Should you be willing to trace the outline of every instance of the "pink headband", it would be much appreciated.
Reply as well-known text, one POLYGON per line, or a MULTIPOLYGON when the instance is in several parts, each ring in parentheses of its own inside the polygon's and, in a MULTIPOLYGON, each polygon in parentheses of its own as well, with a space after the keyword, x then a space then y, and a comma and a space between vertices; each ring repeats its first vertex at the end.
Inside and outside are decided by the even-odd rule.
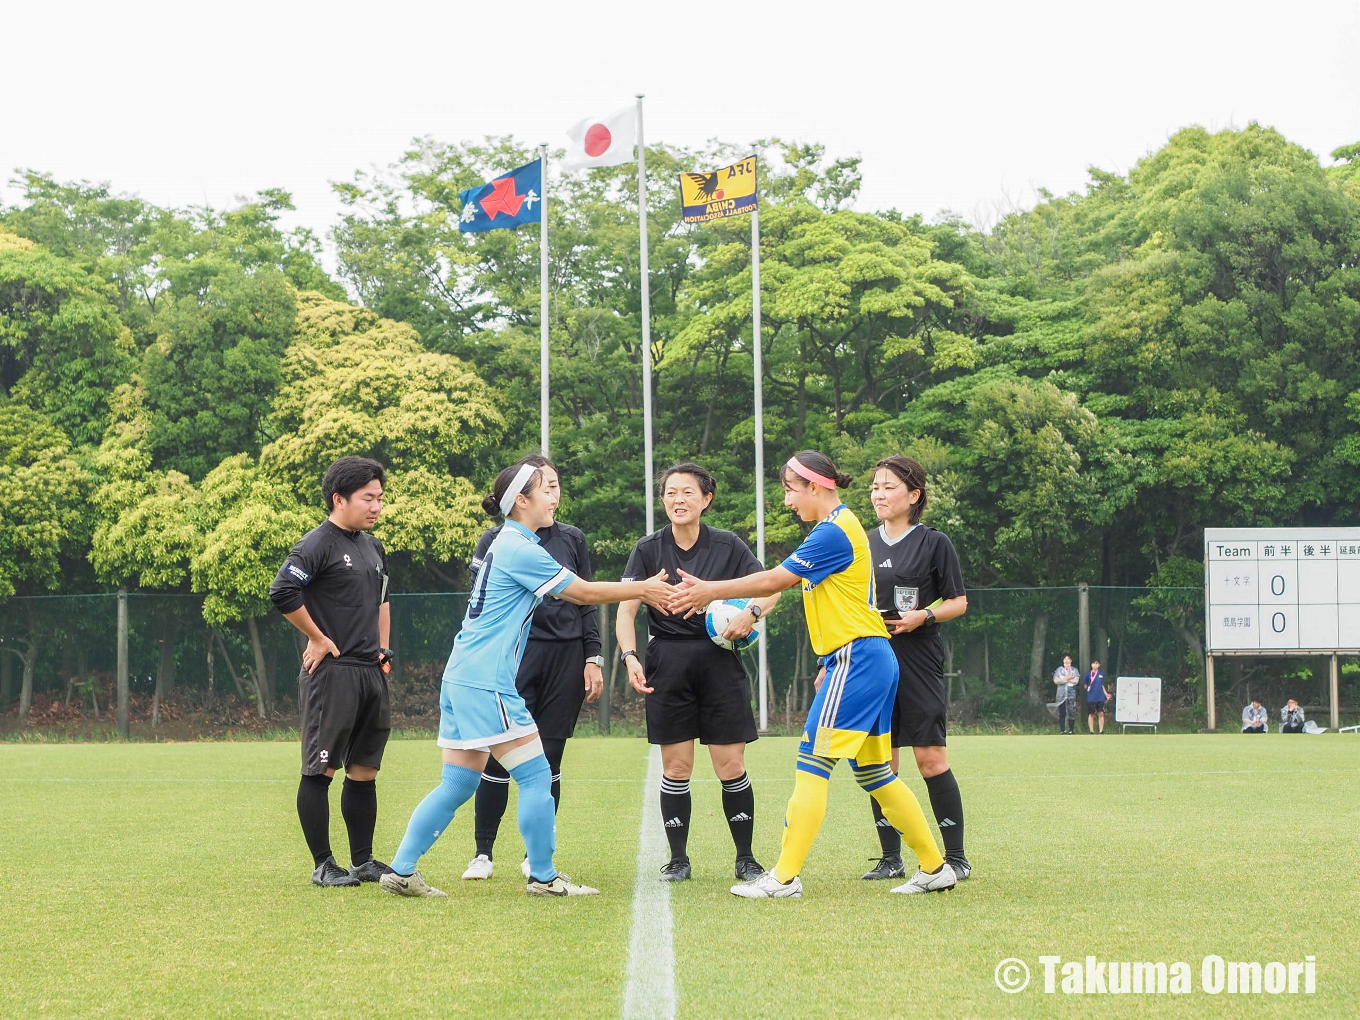
POLYGON ((794 456, 789 459, 787 466, 804 479, 833 491, 837 488, 835 481, 806 467, 794 456))

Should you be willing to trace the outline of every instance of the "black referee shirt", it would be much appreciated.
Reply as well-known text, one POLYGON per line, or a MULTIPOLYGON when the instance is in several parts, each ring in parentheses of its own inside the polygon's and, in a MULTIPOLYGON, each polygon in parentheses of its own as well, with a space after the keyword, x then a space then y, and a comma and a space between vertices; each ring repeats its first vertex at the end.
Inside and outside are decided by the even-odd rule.
POLYGON ((368 532, 348 532, 328 520, 309 532, 293 547, 270 588, 270 600, 281 613, 290 613, 304 606, 322 633, 337 645, 341 657, 376 663, 380 649, 378 618, 381 604, 387 601, 387 567, 383 545, 368 532))
MULTIPOLYGON (((529 640, 583 641, 586 658, 602 654, 598 620, 598 607, 594 605, 578 605, 556 598, 546 598, 533 613, 529 640)), ((535 532, 542 546, 554 560, 586 581, 594 580, 586 539, 581 529, 555 521, 548 527, 535 532)), ((483 563, 485 553, 503 526, 496 526, 486 531, 480 539, 470 563, 472 588, 476 588, 476 577, 483 563)))
MULTIPOLYGON (((877 606, 887 618, 896 618, 903 612, 928 607, 938 599, 948 599, 966 594, 957 553, 947 536, 925 525, 918 524, 891 544, 885 537, 882 525, 868 533, 869 547, 874 566, 877 606)), ((915 640, 932 637, 939 632, 937 626, 926 626, 893 638, 915 640)))
MULTIPOLYGON (((633 581, 654 577, 664 566, 669 584, 680 584, 680 568, 704 580, 726 580, 749 575, 764 570, 748 545, 734 533, 700 524, 698 541, 688 550, 679 549, 669 525, 640 540, 631 552, 622 581, 633 581)), ((653 609, 644 603, 643 608, 649 615, 648 628, 653 637, 674 638, 707 638, 704 613, 697 613, 688 619, 653 609)))

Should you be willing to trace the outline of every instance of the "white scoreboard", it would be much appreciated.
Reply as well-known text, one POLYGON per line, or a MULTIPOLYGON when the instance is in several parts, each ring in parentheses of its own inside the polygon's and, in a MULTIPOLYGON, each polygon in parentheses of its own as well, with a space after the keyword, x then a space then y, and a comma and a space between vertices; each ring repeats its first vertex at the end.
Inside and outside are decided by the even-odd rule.
POLYGON ((1360 650, 1360 528, 1285 528, 1277 529, 1205 529, 1206 613, 1207 652, 1296 650, 1315 653, 1360 650))

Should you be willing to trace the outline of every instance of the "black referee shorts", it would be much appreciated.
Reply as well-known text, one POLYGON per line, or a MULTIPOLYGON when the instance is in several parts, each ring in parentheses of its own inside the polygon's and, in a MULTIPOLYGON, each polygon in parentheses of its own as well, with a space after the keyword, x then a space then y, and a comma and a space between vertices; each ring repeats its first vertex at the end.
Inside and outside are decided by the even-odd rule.
POLYGON ((363 664, 351 659, 337 659, 327 656, 310 675, 303 671, 299 677, 299 700, 302 718, 302 775, 320 775, 330 769, 353 766, 379 768, 390 732, 390 702, 386 678, 377 663, 363 664))
POLYGON ((698 738, 703 744, 729 744, 754 742, 758 735, 752 707, 748 680, 738 655, 733 651, 722 649, 706 638, 683 639, 655 638, 648 644, 645 671, 648 686, 655 688, 653 693, 645 696, 648 742, 655 744, 670 744, 698 738))
POLYGON ((926 637, 897 637, 890 642, 899 664, 899 682, 893 713, 891 743, 893 747, 942 746, 946 744, 946 699, 943 675, 944 649, 942 637, 937 634, 926 637))
POLYGON ((571 737, 585 698, 584 674, 585 658, 584 643, 579 640, 532 640, 528 642, 516 679, 516 686, 543 738, 564 740, 571 737))

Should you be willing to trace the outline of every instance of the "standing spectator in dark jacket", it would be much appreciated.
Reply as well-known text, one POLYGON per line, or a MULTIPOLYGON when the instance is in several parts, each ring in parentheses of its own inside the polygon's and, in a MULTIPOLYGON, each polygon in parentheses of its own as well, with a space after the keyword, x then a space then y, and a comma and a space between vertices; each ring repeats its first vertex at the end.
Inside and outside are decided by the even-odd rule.
POLYGON ((1095 724, 1097 716, 1099 717, 1099 732, 1103 734, 1105 723, 1105 712, 1108 696, 1105 686, 1105 675, 1101 669, 1099 660, 1092 660, 1089 672, 1083 678, 1083 685, 1086 695, 1088 714, 1088 728, 1092 734, 1096 732, 1095 724))

